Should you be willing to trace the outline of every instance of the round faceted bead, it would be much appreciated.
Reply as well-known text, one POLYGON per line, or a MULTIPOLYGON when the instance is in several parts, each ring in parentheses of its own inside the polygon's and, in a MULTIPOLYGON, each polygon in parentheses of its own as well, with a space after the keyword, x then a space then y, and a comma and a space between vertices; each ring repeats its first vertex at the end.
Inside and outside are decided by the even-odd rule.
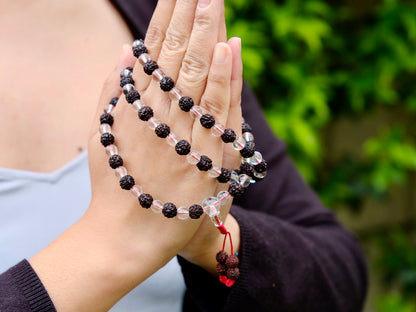
POLYGON ((158 137, 162 138, 166 138, 170 133, 170 128, 167 124, 162 123, 158 125, 157 125, 155 129, 155 132, 158 137))
POLYGON ((132 68, 130 67, 126 68, 120 73, 120 79, 126 78, 130 77, 131 79, 132 75, 132 68))
POLYGON ((245 146, 245 141, 242 137, 238 137, 234 140, 233 144, 233 148, 238 151, 242 150, 245 146))
POLYGON ((259 173, 261 173, 267 171, 268 166, 266 162, 263 159, 260 163, 254 166, 255 170, 259 173))
POLYGON ((139 202, 142 207, 147 209, 151 207, 153 202, 153 197, 149 194, 145 193, 141 193, 139 197, 139 202))
POLYGON ((246 142, 253 141, 254 141, 254 135, 250 132, 244 132, 243 134, 243 138, 244 138, 246 142))
POLYGON ((139 109, 138 114, 139 118, 144 121, 148 121, 149 119, 153 117, 153 109, 151 107, 147 106, 143 106, 143 107, 139 109))
POLYGON ((220 191, 217 196, 217 200, 221 206, 223 206, 227 204, 231 201, 231 196, 228 191, 220 191))
POLYGON ((252 129, 248 123, 243 122, 242 125, 242 133, 248 132, 252 132, 252 129))
POLYGON ((151 130, 155 130, 158 125, 160 124, 159 120, 153 117, 148 120, 148 125, 151 130))
POLYGON ((216 255, 216 259, 218 263, 225 264, 227 259, 228 259, 228 255, 227 252, 223 251, 219 251, 216 255))
POLYGON ((180 155, 186 155, 190 153, 191 147, 190 143, 188 141, 184 140, 180 140, 175 146, 175 148, 176 152, 180 155))
POLYGON ((240 154, 245 158, 249 158, 253 156, 255 152, 255 146, 254 142, 250 141, 248 142, 246 142, 245 146, 241 151, 240 149, 240 154))
POLYGON ((227 278, 234 281, 238 279, 240 275, 240 273, 239 268, 235 267, 233 268, 228 268, 227 273, 227 278))
POLYGON ((162 213, 163 207, 163 205, 161 201, 159 200, 153 200, 151 207, 151 210, 155 213, 159 214, 162 213))
POLYGON ((231 172, 227 169, 225 168, 221 168, 221 173, 217 178, 217 180, 221 183, 226 183, 230 180, 231 176, 231 172))
POLYGON ((130 190, 131 193, 134 198, 138 198, 143 192, 142 188, 140 186, 134 185, 130 190))
POLYGON ((140 95, 138 91, 134 89, 130 91, 125 95, 126 97, 127 102, 131 104, 135 101, 138 100, 140 100, 140 95))
POLYGON ((177 214, 177 210, 176 206, 172 203, 165 203, 162 210, 163 215, 168 218, 172 218, 176 216, 177 214))
POLYGON ((189 218, 189 214, 188 210, 184 207, 179 207, 177 211, 177 215, 178 219, 183 220, 185 220, 189 218))
POLYGON ((234 141, 236 138, 237 137, 236 134, 233 129, 229 128, 228 128, 226 129, 225 129, 223 134, 221 135, 221 139, 222 139, 224 143, 229 143, 234 142, 234 141))
POLYGON ((164 75, 163 71, 159 69, 157 69, 153 71, 152 75, 154 79, 158 82, 159 82, 163 79, 164 75))
POLYGON ((254 155, 248 160, 249 163, 253 165, 256 165, 261 163, 263 159, 263 158, 260 152, 256 151, 255 151, 254 155))
POLYGON ((208 114, 205 114, 200 117, 200 122, 203 127, 208 129, 212 128, 215 124, 215 119, 212 115, 208 114))
POLYGON ((182 110, 186 112, 189 112, 192 107, 194 106, 194 102, 193 99, 188 96, 183 96, 185 97, 181 97, 179 101, 179 106, 181 109, 182 110))
POLYGON ((198 119, 203 115, 202 108, 199 106, 195 106, 195 105, 190 109, 191 115, 194 119, 198 119))
POLYGON ((143 53, 147 53, 148 52, 147 48, 143 45, 138 45, 134 47, 133 48, 133 55, 137 58, 139 58, 143 53))
POLYGON ((179 140, 179 138, 176 134, 172 133, 170 133, 167 137, 166 139, 168 144, 170 144, 168 145, 175 147, 179 140))
POLYGON ((222 263, 218 263, 216 266, 216 272, 220 275, 224 276, 228 273, 227 272, 228 269, 226 265, 222 263))
POLYGON ((135 48, 140 46, 144 46, 144 40, 142 39, 136 39, 132 44, 132 48, 135 48))
POLYGON ((131 84, 127 84, 122 87, 123 93, 125 95, 126 95, 130 92, 134 90, 135 90, 134 87, 135 86, 131 84))
POLYGON ((216 124, 211 128, 211 132, 213 136, 218 137, 219 137, 224 134, 224 126, 221 124, 216 124))
POLYGON ((203 200, 202 205, 202 206, 204 209, 209 206, 215 206, 217 202, 217 197, 212 197, 214 196, 210 197, 209 197, 203 200))
POLYGON ((115 107, 114 105, 110 104, 108 104, 104 109, 104 113, 106 113, 111 114, 115 107))
POLYGON ((192 151, 185 157, 187 157, 187 161, 192 165, 196 165, 200 160, 200 154, 196 151, 192 151))
POLYGON ((268 171, 265 171, 260 173, 258 172, 254 172, 254 177, 258 179, 262 179, 266 176, 267 172, 268 171))
POLYGON ((244 193, 244 189, 243 188, 240 184, 236 182, 232 182, 229 187, 228 192, 229 192, 231 196, 235 197, 239 197, 240 196, 244 193))
POLYGON ((164 76, 160 81, 160 87, 163 91, 168 92, 174 87, 174 82, 172 78, 167 76, 164 76))
POLYGON ((99 128, 100 133, 102 134, 107 133, 111 133, 111 126, 109 124, 103 123, 105 124, 101 124, 99 128))
POLYGON ((239 260, 237 256, 235 255, 230 255, 227 259, 225 263, 229 268, 235 268, 239 266, 239 260))
POLYGON ((109 164, 112 169, 116 169, 118 167, 123 166, 123 160, 121 156, 119 155, 112 155, 109 159, 109 164))
POLYGON ((254 166, 249 163, 245 162, 241 164, 240 168, 240 172, 248 175, 251 177, 253 176, 254 172, 254 166))
POLYGON ((174 100, 179 101, 182 97, 181 91, 177 88, 175 87, 173 88, 169 91, 169 92, 171 99, 174 100))
POLYGON ((241 186, 245 188, 249 186, 251 181, 251 179, 249 175, 245 174, 240 174, 238 178, 238 181, 241 186))
POLYGON ((194 204, 196 205, 192 205, 189 209, 189 217, 192 219, 199 219, 203 213, 203 209, 200 205, 194 204))
POLYGON ((234 170, 231 172, 230 183, 234 181, 234 182, 238 182, 239 170, 234 170))
POLYGON ((120 179, 125 176, 127 175, 127 169, 125 167, 121 166, 115 169, 115 173, 116 177, 120 178, 120 179))
POLYGON ((143 65, 143 68, 144 72, 148 75, 152 75, 153 71, 159 68, 158 64, 155 61, 151 60, 147 62, 143 65))
POLYGON ((204 155, 203 154, 200 158, 199 162, 196 164, 197 168, 201 171, 207 171, 212 168, 212 161, 208 156, 204 155))
POLYGON ((109 104, 114 105, 112 106, 116 106, 118 102, 119 98, 117 97, 113 97, 110 102, 109 104))
POLYGON ((134 101, 132 105, 136 112, 138 112, 141 108, 145 106, 145 105, 141 100, 137 100, 135 101, 134 101))
POLYGON ((116 145, 112 144, 111 144, 107 146, 106 145, 106 149, 107 155, 111 156, 117 154, 118 154, 118 149, 116 145))
POLYGON ((102 145, 105 147, 109 145, 114 143, 115 139, 113 135, 110 133, 106 133, 108 132, 101 134, 101 138, 100 140, 102 145))
POLYGON ((144 53, 140 55, 138 59, 140 64, 143 65, 150 61, 151 61, 150 55, 146 53, 144 53))
POLYGON ((133 177, 130 175, 126 175, 122 177, 121 176, 120 183, 120 187, 125 190, 129 190, 135 185, 135 181, 133 177))
POLYGON ((132 77, 125 77, 121 79, 120 82, 120 87, 122 87, 128 84, 130 84, 134 85, 134 79, 133 81, 132 77))
POLYGON ((105 113, 100 116, 100 124, 107 124, 111 126, 112 126, 114 122, 114 119, 112 115, 108 113, 105 113))
POLYGON ((208 206, 204 208, 204 212, 210 217, 212 218, 219 215, 220 213, 216 206, 208 206))
POLYGON ((214 165, 211 169, 208 170, 208 176, 212 178, 217 178, 221 173, 221 169, 217 166, 214 165))

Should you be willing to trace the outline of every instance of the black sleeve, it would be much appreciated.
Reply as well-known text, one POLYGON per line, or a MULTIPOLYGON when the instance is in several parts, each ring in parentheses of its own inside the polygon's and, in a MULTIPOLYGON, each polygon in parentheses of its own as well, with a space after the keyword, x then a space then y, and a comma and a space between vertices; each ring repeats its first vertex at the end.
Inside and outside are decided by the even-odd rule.
POLYGON ((268 173, 265 180, 249 187, 244 196, 234 204, 230 212, 237 220, 241 229, 240 264, 241 276, 231 289, 226 288, 214 277, 183 259, 179 259, 188 289, 184 305, 185 311, 287 311, 352 312, 361 311, 365 296, 367 283, 365 261, 357 240, 338 223, 333 214, 323 206, 313 191, 305 184, 285 151, 285 145, 272 134, 252 93, 245 87, 243 94, 243 114, 247 122, 252 126, 257 148, 263 155, 269 165, 268 173))
POLYGON ((28 261, 24 260, 19 263, 2 274, 0 276, 0 311, 9 312, 57 312, 46 290, 37 275, 32 268, 28 261))

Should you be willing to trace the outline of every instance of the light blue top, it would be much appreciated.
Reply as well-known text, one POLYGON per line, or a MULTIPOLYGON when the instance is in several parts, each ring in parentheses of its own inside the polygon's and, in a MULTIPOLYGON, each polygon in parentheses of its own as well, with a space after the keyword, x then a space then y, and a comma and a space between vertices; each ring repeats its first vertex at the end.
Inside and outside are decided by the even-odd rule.
MULTIPOLYGON (((29 258, 45 247, 81 217, 87 208, 90 201, 90 184, 87 153, 85 152, 74 160, 60 169, 52 173, 40 173, 0 168, 0 272, 4 271, 24 258, 29 258)), ((146 312, 161 311, 181 311, 185 286, 178 262, 175 258, 165 266, 131 292, 109 311, 115 312, 134 311, 146 312)))

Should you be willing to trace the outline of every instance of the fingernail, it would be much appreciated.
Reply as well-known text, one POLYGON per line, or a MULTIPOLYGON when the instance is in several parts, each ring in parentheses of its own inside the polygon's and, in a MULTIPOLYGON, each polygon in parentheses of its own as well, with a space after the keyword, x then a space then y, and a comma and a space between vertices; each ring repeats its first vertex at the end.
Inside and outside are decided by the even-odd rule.
POLYGON ((211 0, 199 0, 198 2, 198 6, 201 8, 205 8, 205 7, 209 6, 209 5, 211 2, 211 0))
POLYGON ((224 63, 227 57, 228 47, 229 46, 225 43, 218 43, 215 48, 214 55, 214 62, 217 63, 224 63))

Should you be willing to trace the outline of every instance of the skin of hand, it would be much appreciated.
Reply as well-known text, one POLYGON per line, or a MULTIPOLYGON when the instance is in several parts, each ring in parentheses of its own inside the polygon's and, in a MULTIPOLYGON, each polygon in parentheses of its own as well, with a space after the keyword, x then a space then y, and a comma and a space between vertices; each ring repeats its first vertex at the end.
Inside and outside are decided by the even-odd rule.
MULTIPOLYGON (((210 157, 215 165, 231 169, 239 167, 239 153, 224 145, 220 139, 212 136, 210 130, 204 128, 186 112, 181 111, 176 102, 170 100, 169 95, 161 90, 158 83, 144 73, 140 65, 133 57, 130 48, 125 46, 118 66, 112 73, 104 86, 90 138, 89 149, 89 160, 92 189, 92 199, 89 209, 80 220, 46 248, 32 258, 30 262, 42 281, 59 311, 106 311, 123 296, 179 253, 187 259, 211 272, 215 272, 215 253, 222 247, 222 237, 209 219, 191 220, 168 219, 143 208, 127 191, 121 189, 112 169, 108 165, 108 157, 100 141, 98 120, 104 108, 114 96, 120 96, 114 115, 113 133, 125 166, 145 192, 164 203, 173 202, 178 207, 188 207, 218 193, 227 187, 191 165, 162 139, 157 137, 137 115, 120 93, 119 74, 123 68, 134 65, 133 77, 144 102, 153 108, 155 116, 159 121, 168 124, 172 132, 191 143, 192 149, 210 157)), ((204 109, 215 117, 216 122, 241 132, 241 95, 242 81, 241 44, 239 39, 233 37, 228 43, 222 42, 226 39, 223 0, 178 1, 160 0, 148 29, 145 41, 152 59, 157 61, 161 69, 176 82, 176 86, 204 109)), ((227 216, 230 206, 221 209, 221 214, 233 236, 235 246, 239 246, 239 228, 234 218, 227 216)))

